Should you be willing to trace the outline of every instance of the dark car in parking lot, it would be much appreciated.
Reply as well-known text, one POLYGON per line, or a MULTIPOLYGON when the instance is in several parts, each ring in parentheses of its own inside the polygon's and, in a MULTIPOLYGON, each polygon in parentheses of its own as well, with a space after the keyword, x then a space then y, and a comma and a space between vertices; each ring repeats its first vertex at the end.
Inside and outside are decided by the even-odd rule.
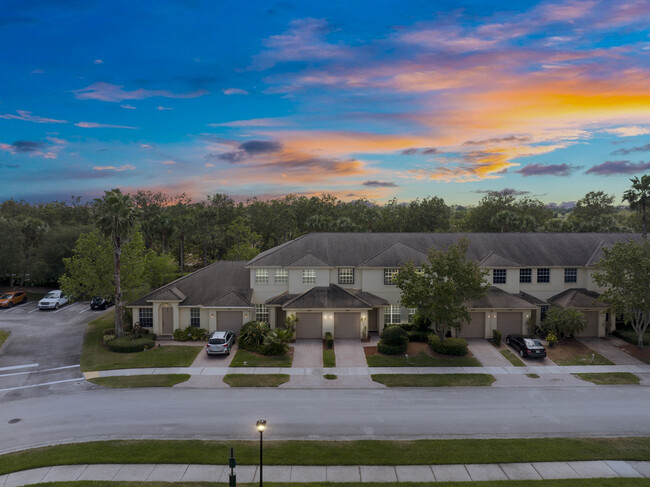
POLYGON ((106 310, 105 309, 112 305, 112 302, 102 297, 93 297, 90 304, 90 308, 93 310, 100 309, 106 310))
POLYGON ((519 350, 519 354, 521 357, 532 358, 546 358, 546 351, 539 339, 526 337, 518 334, 511 334, 506 337, 505 343, 519 350))

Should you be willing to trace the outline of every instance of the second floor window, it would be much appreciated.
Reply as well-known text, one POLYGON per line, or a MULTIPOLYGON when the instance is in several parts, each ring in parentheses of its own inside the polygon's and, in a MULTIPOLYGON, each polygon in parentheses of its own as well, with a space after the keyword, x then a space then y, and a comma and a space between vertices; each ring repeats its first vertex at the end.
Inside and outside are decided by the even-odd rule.
POLYGON ((269 274, 268 269, 256 269, 255 272, 255 283, 258 284, 265 284, 269 283, 269 274))
POLYGON ((284 269, 276 269, 275 271, 274 278, 274 282, 277 284, 287 284, 288 282, 288 270, 284 269))
POLYGON ((354 284, 354 268, 342 268, 338 270, 338 284, 354 284))
POLYGON ((200 329, 200 308, 191 308, 190 311, 190 326, 193 327, 199 327, 200 329))
POLYGON ((520 283, 532 283, 532 269, 520 269, 520 283))
POLYGON ((395 279, 396 275, 398 274, 399 270, 398 268, 387 268, 385 269, 384 270, 384 284, 387 285, 394 285, 396 284, 395 279))
POLYGON ((316 282, 316 270, 314 269, 304 269, 303 271, 303 275, 302 280, 303 284, 315 284, 316 282))
POLYGON ((393 324, 397 324, 401 323, 401 309, 399 305, 391 305, 385 308, 384 318, 384 322, 386 325, 393 324))
POLYGON ((506 282, 506 269, 493 269, 493 283, 496 284, 505 284, 506 282))
POLYGON ((567 283, 576 283, 577 281, 577 268, 565 268, 564 273, 564 282, 567 283))
POLYGON ((550 281, 550 269, 548 268, 538 268, 537 271, 537 282, 540 283, 549 283, 550 281))
POLYGON ((268 322, 269 320, 269 308, 265 305, 256 305, 255 308, 255 317, 256 321, 261 322, 268 322))

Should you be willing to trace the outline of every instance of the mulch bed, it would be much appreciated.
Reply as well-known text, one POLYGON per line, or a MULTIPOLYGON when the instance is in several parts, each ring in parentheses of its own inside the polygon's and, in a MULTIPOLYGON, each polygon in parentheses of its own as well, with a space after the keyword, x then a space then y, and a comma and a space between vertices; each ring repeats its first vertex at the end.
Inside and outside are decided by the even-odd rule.
POLYGON ((546 347, 547 354, 550 359, 554 361, 558 359, 570 359, 576 355, 580 355, 591 354, 593 351, 577 340, 572 338, 564 338, 559 341, 559 343, 553 347, 546 347))

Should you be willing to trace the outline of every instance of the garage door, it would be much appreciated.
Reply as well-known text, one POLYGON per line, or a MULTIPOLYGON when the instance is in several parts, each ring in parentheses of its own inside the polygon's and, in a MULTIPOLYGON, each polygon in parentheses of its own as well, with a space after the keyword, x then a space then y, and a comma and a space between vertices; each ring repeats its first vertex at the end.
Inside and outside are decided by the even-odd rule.
POLYGON ((242 315, 242 311, 217 311, 217 331, 225 331, 229 330, 234 332, 234 333, 238 334, 243 324, 242 315))
POLYGON ((576 334, 577 337, 598 337, 598 332, 599 312, 595 311, 591 311, 589 312, 583 312, 584 315, 587 322, 586 328, 581 332, 576 334))
POLYGON ((322 313, 297 313, 296 316, 298 320, 296 324, 296 338, 323 338, 322 329, 322 313))
POLYGON ((342 312, 338 313, 334 313, 334 338, 360 338, 360 313, 345 313, 342 312))
POLYGON ((509 334, 522 334, 522 312, 497 312, 497 330, 501 331, 501 332, 504 337, 509 334))
POLYGON ((460 336, 466 338, 485 338, 485 312, 471 312, 470 315, 471 318, 469 323, 462 324, 460 336))

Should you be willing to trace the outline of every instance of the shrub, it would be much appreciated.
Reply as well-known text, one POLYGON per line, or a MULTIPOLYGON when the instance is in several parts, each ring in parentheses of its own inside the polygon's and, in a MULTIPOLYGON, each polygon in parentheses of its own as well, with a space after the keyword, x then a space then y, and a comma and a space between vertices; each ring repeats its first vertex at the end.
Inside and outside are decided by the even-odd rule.
POLYGON ((276 341, 264 345, 259 348, 259 352, 264 355, 271 356, 277 356, 284 355, 287 351, 287 347, 286 345, 276 341))
POLYGON ((574 309, 564 309, 556 307, 552 307, 547 314, 541 325, 543 331, 548 332, 552 332, 559 337, 571 337, 583 330, 588 325, 583 313, 574 309))
POLYGON ((421 331, 415 330, 408 333, 409 339, 409 341, 414 342, 418 342, 427 343, 428 341, 429 335, 432 333, 429 331, 421 331))
POLYGON ((239 344, 242 348, 253 351, 257 351, 263 344, 265 339, 269 334, 271 330, 269 324, 264 322, 250 321, 243 325, 240 331, 239 344))
POLYGON ((125 336, 120 338, 116 338, 110 341, 106 345, 111 351, 119 353, 132 353, 144 351, 146 349, 153 349, 156 341, 148 336, 143 338, 133 339, 129 336, 125 336))
POLYGON ((209 333, 206 329, 194 327, 189 326, 183 329, 178 329, 174 330, 173 335, 174 340, 179 341, 196 341, 207 340, 209 337, 209 333))
POLYGON ((332 349, 333 347, 333 338, 331 332, 327 331, 325 336, 326 346, 328 349, 332 349))
POLYGON ((430 319, 418 312, 413 316, 413 329, 419 331, 426 331, 430 330, 432 323, 430 319))
POLYGON ((396 346, 405 345, 408 343, 409 339, 408 333, 404 329, 399 326, 386 326, 382 332, 380 337, 381 339, 380 341, 387 345, 392 345, 396 346))
POLYGON ((382 354, 391 355, 399 355, 405 353, 408 343, 401 345, 389 345, 380 340, 377 345, 377 351, 382 354))
POLYGON ((405 331, 409 332, 413 330, 414 330, 414 325, 411 323, 402 323, 398 325, 395 325, 405 331))
POLYGON ((497 331, 496 329, 492 331, 492 341, 495 346, 498 347, 501 345, 502 334, 498 329, 497 331))
POLYGON ((429 341, 429 345, 431 346, 432 350, 438 353, 446 355, 462 356, 467 355, 468 351, 466 339, 461 338, 446 338, 443 342, 436 334, 430 336, 429 341))
POLYGON ((546 337, 547 342, 550 348, 554 347, 557 343, 558 342, 558 338, 556 334, 552 332, 549 332, 546 337))

